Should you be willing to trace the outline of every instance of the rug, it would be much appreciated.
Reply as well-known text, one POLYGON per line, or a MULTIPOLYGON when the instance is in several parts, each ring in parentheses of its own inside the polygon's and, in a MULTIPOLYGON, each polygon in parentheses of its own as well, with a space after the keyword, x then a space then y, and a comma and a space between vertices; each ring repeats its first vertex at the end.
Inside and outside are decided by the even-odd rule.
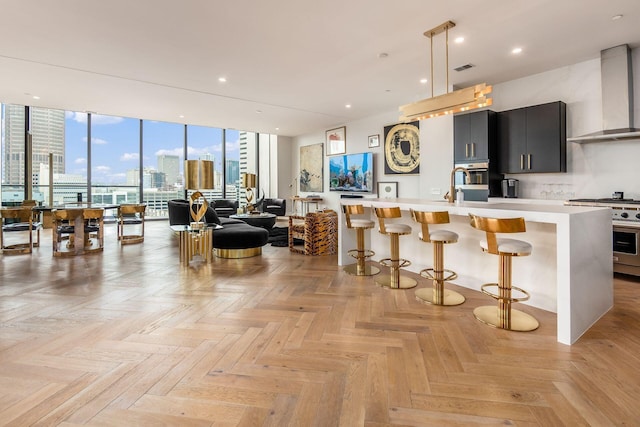
MULTIPOLYGON (((275 247, 288 247, 288 227, 274 227, 269 230, 269 234, 268 243, 275 247)), ((300 245, 304 243, 304 240, 294 238, 294 245, 300 245)))

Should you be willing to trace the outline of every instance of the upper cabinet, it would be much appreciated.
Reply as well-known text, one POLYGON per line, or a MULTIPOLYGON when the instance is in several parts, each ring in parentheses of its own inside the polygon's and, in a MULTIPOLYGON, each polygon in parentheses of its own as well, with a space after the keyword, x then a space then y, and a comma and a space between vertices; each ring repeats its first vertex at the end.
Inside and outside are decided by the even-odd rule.
POLYGON ((498 136, 500 157, 501 173, 565 172, 566 172, 566 104, 559 101, 529 107, 506 111, 498 113, 498 136))
POLYGON ((476 112, 463 114, 454 116, 454 163, 466 163, 478 161, 488 161, 495 145, 496 137, 496 113, 489 110, 485 110, 476 112))

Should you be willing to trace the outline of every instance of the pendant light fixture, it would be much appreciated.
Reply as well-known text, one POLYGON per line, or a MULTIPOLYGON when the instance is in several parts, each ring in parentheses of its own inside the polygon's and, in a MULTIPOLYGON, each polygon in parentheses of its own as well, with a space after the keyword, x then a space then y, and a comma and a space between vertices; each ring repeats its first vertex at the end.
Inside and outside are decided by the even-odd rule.
POLYGON ((457 25, 452 21, 446 21, 446 22, 432 29, 425 32, 424 36, 430 38, 430 52, 431 62, 430 66, 431 86, 431 97, 414 103, 404 105, 399 108, 402 115, 399 120, 405 122, 426 119, 443 115, 456 113, 492 105, 492 99, 485 96, 492 92, 492 87, 484 83, 451 92, 449 92, 449 34, 449 30, 457 25), (444 32, 446 40, 445 60, 446 80, 446 92, 445 94, 434 97, 433 44, 433 37, 444 32))

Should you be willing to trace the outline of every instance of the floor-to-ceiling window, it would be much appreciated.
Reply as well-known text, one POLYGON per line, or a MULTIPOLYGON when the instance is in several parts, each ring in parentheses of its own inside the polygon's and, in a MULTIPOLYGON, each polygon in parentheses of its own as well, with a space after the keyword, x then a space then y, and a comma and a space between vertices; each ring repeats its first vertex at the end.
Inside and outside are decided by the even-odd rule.
POLYGON ((73 202, 79 200, 106 203, 147 202, 147 217, 167 217, 167 200, 184 197, 183 164, 185 148, 189 159, 209 159, 214 161, 215 189, 206 191, 207 198, 215 199, 223 197, 245 201, 245 189, 241 187, 241 172, 257 173, 258 179, 255 198, 262 196, 269 171, 258 171, 257 133, 163 122, 147 121, 131 118, 42 108, 0 104, 2 111, 2 147, 1 154, 2 204, 17 204, 25 197, 25 176, 33 183, 33 198, 45 205, 73 202), (32 143, 32 169, 30 174, 25 174, 25 116, 28 112, 30 119, 30 131, 32 143), (50 178, 53 177, 53 201, 49 200, 50 178), (50 158, 53 166, 52 174, 49 167, 50 158), (140 150, 142 125, 142 155, 140 150), (143 186, 142 198, 139 190, 143 186))
POLYGON ((210 190, 202 191, 206 198, 210 200, 224 198, 224 192, 223 155, 223 129, 190 125, 187 128, 187 156, 189 160, 212 160, 214 163, 214 189, 210 190))
MULTIPOLYGON (((140 120, 115 116, 91 114, 91 201, 99 203, 134 203, 139 201, 138 181, 140 160, 139 139, 140 120)), ((86 120, 86 114, 78 113, 78 120, 86 120)))
POLYGON ((143 121, 143 198, 150 216, 168 216, 167 205, 169 199, 183 198, 183 180, 182 173, 184 145, 184 125, 173 123, 154 121, 143 121))

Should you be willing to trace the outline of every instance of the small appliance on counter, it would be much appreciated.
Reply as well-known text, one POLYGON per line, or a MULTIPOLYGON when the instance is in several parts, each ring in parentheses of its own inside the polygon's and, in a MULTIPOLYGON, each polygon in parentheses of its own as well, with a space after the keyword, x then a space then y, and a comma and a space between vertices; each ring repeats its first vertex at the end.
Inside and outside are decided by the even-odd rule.
POLYGON ((502 180, 502 194, 504 198, 519 198, 519 182, 517 179, 507 178, 502 180))

